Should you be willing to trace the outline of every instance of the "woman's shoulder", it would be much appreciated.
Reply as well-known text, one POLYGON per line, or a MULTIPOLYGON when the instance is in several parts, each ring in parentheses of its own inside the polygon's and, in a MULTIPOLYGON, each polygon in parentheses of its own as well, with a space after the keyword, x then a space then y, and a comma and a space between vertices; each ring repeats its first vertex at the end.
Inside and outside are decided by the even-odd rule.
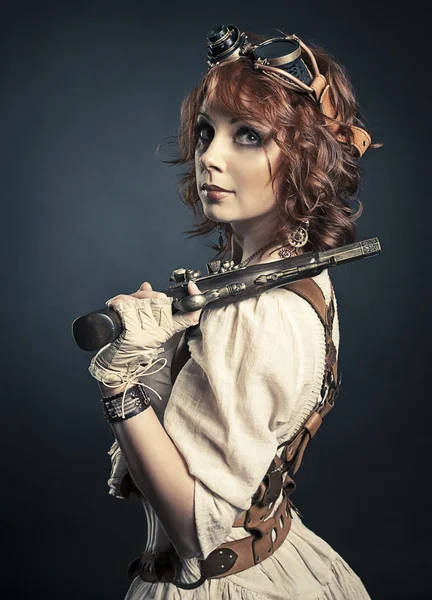
MULTIPOLYGON (((201 317, 200 329, 221 327, 221 333, 230 327, 238 328, 251 326, 255 329, 266 326, 278 326, 279 323, 297 315, 303 318, 311 314, 312 307, 306 300, 291 290, 284 287, 277 287, 258 295, 244 300, 240 300, 215 309, 204 311, 201 317)), ((311 279, 320 287, 327 304, 330 302, 332 288, 327 269, 311 279)))
MULTIPOLYGON (((242 347, 254 352, 258 352, 258 347, 267 347, 269 343, 273 349, 272 355, 282 348, 286 349, 290 348, 297 353, 300 347, 304 349, 322 337, 323 333, 322 324, 312 306, 303 298, 289 289, 278 287, 251 298, 231 303, 215 309, 206 310, 202 313, 198 332, 188 338, 189 346, 198 342, 204 351, 208 350, 215 351, 215 346, 225 352, 230 349, 242 347)), ((331 294, 331 284, 326 272, 314 278, 328 302, 331 294)))
POLYGON ((215 309, 210 309, 202 314, 200 325, 202 331, 209 329, 217 328, 221 334, 232 328, 237 331, 258 330, 269 333, 291 319, 297 313, 304 314, 304 301, 294 293, 281 287, 272 289, 253 297, 237 301, 215 309))
MULTIPOLYGON (((297 291, 289 287, 289 283, 288 285, 276 289, 274 292, 275 298, 278 297, 280 302, 285 302, 286 310, 292 311, 296 311, 305 315, 317 315, 311 302, 301 295, 301 289, 297 291)), ((327 269, 317 276, 309 278, 314 282, 321 292, 327 306, 330 304, 333 295, 334 302, 336 303, 333 287, 327 269)))
MULTIPOLYGON (((238 302, 235 310, 247 313, 251 312, 255 313, 261 311, 267 312, 272 308, 272 314, 279 315, 289 314, 293 315, 298 313, 304 317, 307 314, 312 314, 310 311, 312 308, 309 302, 288 287, 282 286, 270 290, 256 297, 243 302, 238 302)), ((320 288, 327 305, 329 304, 332 296, 332 284, 327 270, 310 279, 320 288)))

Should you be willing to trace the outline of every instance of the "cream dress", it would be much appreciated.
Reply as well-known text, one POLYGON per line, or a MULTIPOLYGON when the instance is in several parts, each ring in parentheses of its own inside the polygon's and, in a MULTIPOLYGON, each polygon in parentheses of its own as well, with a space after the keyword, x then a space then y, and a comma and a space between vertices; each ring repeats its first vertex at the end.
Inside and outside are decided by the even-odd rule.
MULTIPOLYGON (((296 433, 319 400, 324 371, 325 345, 323 326, 310 304, 289 290, 279 288, 246 300, 202 313, 198 334, 188 341, 191 356, 171 387, 170 365, 180 334, 168 340, 151 371, 161 370, 140 380, 147 385, 156 414, 186 462, 190 472, 195 478, 194 511, 201 554, 194 559, 181 558, 183 569, 181 581, 191 583, 200 578, 199 560, 205 558, 223 542, 239 539, 250 535, 244 528, 233 528, 232 523, 251 503, 251 499, 276 453, 278 445, 296 433)), ((370 598, 360 579, 334 549, 304 525, 300 517, 294 511, 291 529, 281 547, 263 562, 235 575, 206 581, 197 589, 185 590, 168 583, 148 583, 135 576, 124 600, 156 599, 161 600, 190 599, 195 600, 365 600, 370 598)), ((148 533, 141 550, 148 553, 167 549, 170 543, 161 523, 147 500, 142 498, 148 533)), ((119 482, 127 469, 119 445, 115 441, 109 452, 112 464, 108 492, 120 499, 119 482)), ((321 288, 328 304, 331 291, 329 275, 326 269, 313 279, 321 288)), ((336 307, 332 338, 339 349, 339 327, 336 307)), ((272 511, 272 516, 282 500, 281 494, 272 511)))

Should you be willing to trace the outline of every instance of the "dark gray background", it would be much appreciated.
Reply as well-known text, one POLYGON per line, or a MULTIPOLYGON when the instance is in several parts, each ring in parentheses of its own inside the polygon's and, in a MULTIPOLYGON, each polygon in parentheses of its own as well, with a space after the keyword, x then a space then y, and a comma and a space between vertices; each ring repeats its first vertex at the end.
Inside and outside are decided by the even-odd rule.
POLYGON ((430 396, 425 370, 429 367, 427 311, 430 302, 426 240, 429 232, 429 108, 426 104, 428 75, 421 9, 411 2, 400 13, 390 4, 365 1, 356 5, 341 1, 264 4, 258 1, 212 6, 207 3, 94 2, 82 2, 3 2, 1 12, 1 158, 3 266, 2 405, 2 498, 7 562, 3 561, 2 591, 10 598, 121 600, 127 591, 126 566, 143 548, 146 532, 140 503, 117 501, 107 494, 111 434, 101 414, 97 384, 86 371, 92 355, 76 348, 69 329, 76 316, 99 308, 111 296, 134 291, 146 279, 158 290, 166 289, 171 270, 184 266, 203 269, 212 255, 204 239, 187 240, 183 232, 192 224, 188 211, 177 198, 176 185, 180 170, 164 165, 154 150, 165 137, 177 133, 181 100, 205 71, 205 34, 218 24, 228 22, 273 36, 277 27, 319 43, 347 66, 375 141, 385 142, 383 149, 368 152, 362 161, 365 172, 360 196, 365 208, 358 226, 358 239, 379 236, 382 255, 331 271, 339 302, 342 341, 340 365, 344 380, 338 403, 311 445, 298 476, 294 500, 303 512, 305 524, 331 544, 362 578, 373 600, 426 599, 431 536, 427 503, 427 412, 430 396))

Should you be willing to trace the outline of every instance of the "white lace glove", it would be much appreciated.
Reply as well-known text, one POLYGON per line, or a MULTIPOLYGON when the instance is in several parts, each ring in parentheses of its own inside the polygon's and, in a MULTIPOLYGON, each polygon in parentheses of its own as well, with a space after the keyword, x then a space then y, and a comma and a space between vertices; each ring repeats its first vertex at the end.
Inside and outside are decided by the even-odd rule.
MULTIPOLYGON (((139 383, 137 376, 142 375, 161 351, 160 346, 174 335, 190 326, 198 324, 202 310, 193 312, 172 314, 172 305, 173 299, 160 292, 154 292, 149 282, 144 282, 138 291, 130 295, 117 295, 105 303, 119 314, 123 327, 123 331, 115 341, 100 349, 90 362, 89 371, 93 377, 108 387, 115 387, 128 383, 139 383)), ((195 283, 189 281, 188 290, 190 295, 199 294, 199 290, 195 283)))

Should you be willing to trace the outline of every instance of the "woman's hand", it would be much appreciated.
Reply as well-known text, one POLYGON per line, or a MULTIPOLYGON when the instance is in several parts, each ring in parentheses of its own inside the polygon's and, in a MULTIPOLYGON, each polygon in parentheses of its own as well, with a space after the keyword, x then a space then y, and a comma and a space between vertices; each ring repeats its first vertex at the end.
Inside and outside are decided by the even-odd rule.
MULTIPOLYGON (((136 292, 130 295, 120 294, 107 301, 106 305, 113 309, 119 314, 124 329, 115 341, 101 349, 91 361, 89 371, 94 378, 105 384, 109 383, 119 385, 125 384, 140 365, 145 365, 157 356, 159 347, 174 335, 190 326, 198 324, 202 310, 193 312, 172 314, 172 299, 162 292, 154 292, 149 282, 144 282, 136 292)), ((195 283, 189 281, 188 289, 189 295, 200 294, 199 290, 195 283)))

